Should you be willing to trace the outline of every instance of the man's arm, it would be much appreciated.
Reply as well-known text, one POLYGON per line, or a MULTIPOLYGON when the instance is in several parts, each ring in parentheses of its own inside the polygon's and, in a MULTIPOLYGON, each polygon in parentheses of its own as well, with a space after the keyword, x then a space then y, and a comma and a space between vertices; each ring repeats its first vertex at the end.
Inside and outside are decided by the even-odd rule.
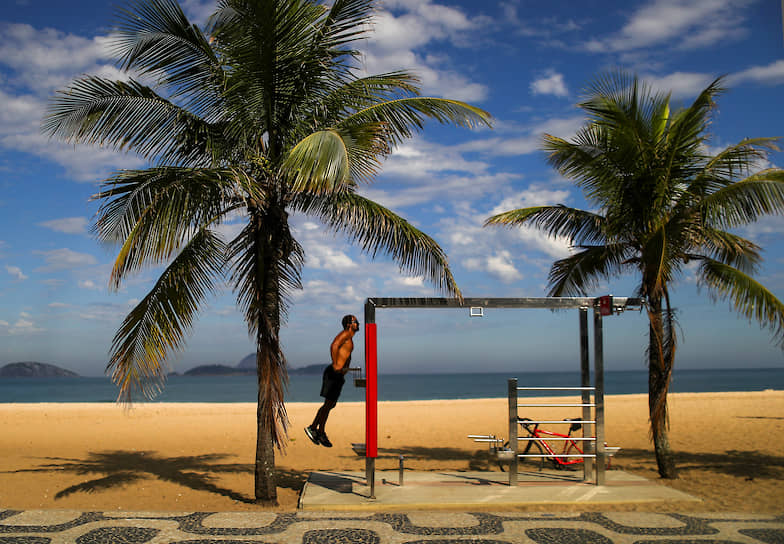
POLYGON ((337 335, 330 346, 330 352, 333 366, 337 371, 341 371, 345 374, 350 363, 350 353, 345 355, 341 348, 346 342, 351 340, 351 336, 348 331, 343 331, 337 335))

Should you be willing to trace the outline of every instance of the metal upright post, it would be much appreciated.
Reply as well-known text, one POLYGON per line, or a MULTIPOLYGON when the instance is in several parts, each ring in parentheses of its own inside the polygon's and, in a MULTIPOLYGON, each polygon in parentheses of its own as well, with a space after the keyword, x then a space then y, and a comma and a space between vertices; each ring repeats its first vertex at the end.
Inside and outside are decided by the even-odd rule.
POLYGON ((594 371, 595 389, 594 393, 595 399, 596 442, 595 443, 596 465, 596 485, 604 485, 605 481, 605 470, 606 466, 605 451, 604 402, 604 383, 603 360, 603 339, 602 316, 597 307, 594 311, 594 371))
POLYGON ((375 460, 377 456, 377 332, 375 320, 375 306, 369 299, 365 305, 365 361, 366 383, 366 441, 365 448, 367 485, 370 489, 370 498, 375 500, 375 460))
MULTIPOLYGON (((588 338, 588 312, 587 308, 579 308, 580 343, 581 381, 581 387, 585 388, 590 387, 591 382, 590 377, 589 345, 588 338)), ((593 473, 593 459, 589 457, 583 459, 583 481, 587 480, 591 478, 593 473)), ((583 423, 583 438, 587 438, 595 436, 591 423, 583 423)), ((592 415, 590 406, 583 406, 582 411, 582 417, 583 421, 591 421, 592 415)), ((591 391, 583 389, 582 394, 582 404, 587 405, 591 403, 591 391)), ((586 447, 585 450, 590 449, 586 447)))
POLYGON ((517 486, 518 476, 518 453, 519 449, 518 445, 517 428, 518 423, 517 408, 518 401, 517 396, 517 392, 518 382, 516 378, 508 379, 508 414, 509 436, 509 443, 513 453, 509 468, 509 486, 517 486))

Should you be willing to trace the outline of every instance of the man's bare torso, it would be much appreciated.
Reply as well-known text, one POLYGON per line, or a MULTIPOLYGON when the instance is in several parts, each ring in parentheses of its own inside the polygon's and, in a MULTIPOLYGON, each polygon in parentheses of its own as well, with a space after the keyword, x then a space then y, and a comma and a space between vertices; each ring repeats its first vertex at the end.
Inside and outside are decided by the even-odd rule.
POLYGON ((332 365, 336 371, 342 371, 349 367, 354 346, 352 336, 348 331, 341 331, 333 341, 330 351, 331 351, 332 365))

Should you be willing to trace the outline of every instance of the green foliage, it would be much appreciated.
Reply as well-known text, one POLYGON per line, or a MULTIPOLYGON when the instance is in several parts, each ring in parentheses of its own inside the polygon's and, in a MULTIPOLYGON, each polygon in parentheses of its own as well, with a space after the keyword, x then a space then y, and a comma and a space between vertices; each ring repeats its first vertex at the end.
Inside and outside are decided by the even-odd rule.
POLYGON ((120 11, 111 46, 119 67, 129 75, 120 82, 86 75, 52 98, 41 128, 49 136, 72 143, 94 144, 141 155, 151 166, 139 171, 120 171, 104 182, 94 199, 101 203, 93 231, 101 241, 119 246, 111 281, 117 289, 128 275, 155 264, 167 267, 150 293, 131 311, 115 338, 108 368, 126 401, 138 390, 149 396, 162 384, 167 354, 180 349, 204 298, 228 278, 259 348, 262 418, 277 443, 284 422, 283 393, 287 372, 277 336, 293 291, 299 288, 304 254, 288 227, 288 212, 302 212, 322 219, 326 227, 345 234, 370 254, 389 253, 405 271, 423 275, 445 293, 459 294, 442 249, 430 238, 388 210, 355 194, 359 183, 370 183, 395 144, 424 128, 427 119, 469 127, 490 124, 490 115, 458 100, 420 97, 416 78, 404 71, 358 78, 355 72, 356 43, 369 32, 374 0, 336 0, 328 4, 309 0, 221 0, 205 31, 190 23, 176 0, 134 0, 120 11), (237 216, 246 218, 248 224, 233 240, 221 241, 214 234, 221 223, 237 216))
POLYGON ((761 259, 759 246, 728 230, 748 225, 764 215, 784 213, 784 170, 759 168, 770 150, 776 150, 776 138, 746 139, 710 157, 706 152, 708 127, 716 96, 722 92, 721 77, 706 87, 689 107, 671 113, 669 95, 655 92, 628 73, 616 73, 598 78, 579 105, 588 114, 588 122, 571 141, 545 134, 543 143, 550 163, 564 176, 575 181, 596 213, 562 206, 541 206, 509 211, 489 218, 485 225, 532 226, 567 239, 576 250, 571 256, 554 262, 549 276, 551 296, 585 295, 603 280, 628 272, 639 278, 637 295, 647 299, 650 328, 648 353, 651 427, 661 476, 675 477, 674 464, 664 432, 667 424, 666 400, 677 344, 675 319, 670 303, 670 288, 690 263, 696 263, 699 284, 708 289, 712 297, 728 299, 741 314, 771 329, 775 341, 784 349, 784 306, 769 290, 751 278, 761 259))

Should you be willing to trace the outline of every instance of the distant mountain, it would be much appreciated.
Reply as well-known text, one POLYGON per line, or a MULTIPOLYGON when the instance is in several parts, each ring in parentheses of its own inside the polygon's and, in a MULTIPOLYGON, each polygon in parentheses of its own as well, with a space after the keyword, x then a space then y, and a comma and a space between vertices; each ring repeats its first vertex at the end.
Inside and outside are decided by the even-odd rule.
POLYGON ((256 353, 251 353, 242 359, 236 366, 236 368, 243 369, 251 369, 256 370, 256 353))
MULTIPOLYGON (((327 362, 307 366, 289 369, 289 374, 321 374, 327 362)), ((243 358, 236 366, 237 369, 247 369, 255 371, 256 367, 256 354, 252 353, 243 358)))
POLYGON ((58 367, 50 364, 35 362, 19 362, 8 364, 0 368, 0 377, 10 377, 14 378, 19 377, 39 378, 60 377, 78 377, 79 375, 69 370, 58 367))
POLYGON ((189 376, 229 375, 251 375, 255 374, 255 369, 241 369, 236 367, 232 367, 224 365, 215 364, 213 365, 204 365, 195 367, 185 372, 184 375, 189 376))
POLYGON ((293 368, 289 369, 289 374, 308 375, 318 375, 323 373, 327 363, 320 363, 318 364, 310 365, 303 367, 293 368))

